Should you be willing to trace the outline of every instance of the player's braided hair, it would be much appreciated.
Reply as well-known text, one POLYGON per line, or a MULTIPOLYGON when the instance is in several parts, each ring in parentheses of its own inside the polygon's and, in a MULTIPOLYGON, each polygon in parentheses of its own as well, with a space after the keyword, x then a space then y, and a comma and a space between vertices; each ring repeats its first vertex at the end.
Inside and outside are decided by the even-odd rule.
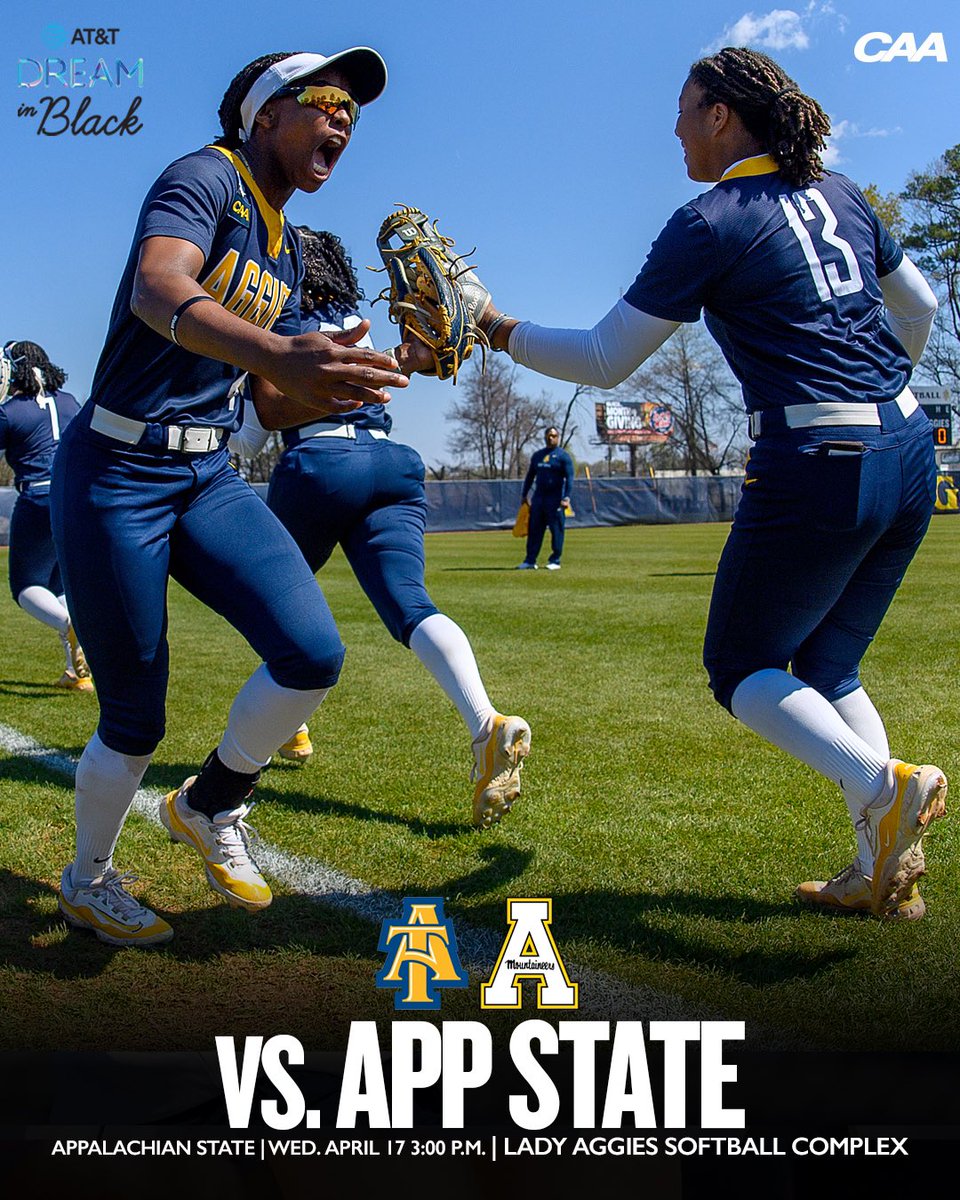
POLYGON ((242 144, 239 135, 241 124, 241 108, 248 91, 256 80, 267 68, 299 52, 289 51, 264 55, 248 64, 233 78, 224 95, 218 110, 218 114, 224 135, 216 140, 218 145, 237 150, 242 144))
POLYGON ((45 392, 51 395, 62 388, 67 378, 66 373, 59 367, 51 363, 44 349, 37 344, 29 341, 10 342, 6 348, 6 352, 13 361, 11 376, 11 391, 34 397, 39 394, 40 388, 34 369, 39 369, 43 379, 45 392))
POLYGON ((777 63, 761 52, 744 48, 726 47, 716 54, 699 60, 691 67, 689 78, 704 90, 703 104, 724 103, 737 113, 746 128, 779 163, 781 172, 788 181, 798 187, 823 177, 821 154, 831 123, 818 102, 805 94, 777 63))
POLYGON ((364 294, 359 284, 351 259, 339 238, 329 231, 316 231, 302 225, 298 228, 301 238, 304 273, 301 296, 301 308, 305 313, 320 308, 332 309, 343 314, 355 311, 364 294))

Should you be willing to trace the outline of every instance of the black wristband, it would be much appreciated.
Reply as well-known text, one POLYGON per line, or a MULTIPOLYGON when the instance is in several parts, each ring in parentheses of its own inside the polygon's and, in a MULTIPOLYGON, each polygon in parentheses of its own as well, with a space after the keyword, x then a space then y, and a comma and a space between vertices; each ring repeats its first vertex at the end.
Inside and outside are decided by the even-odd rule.
POLYGON ((172 315, 169 326, 169 335, 174 344, 179 347, 181 345, 176 336, 176 327, 183 314, 189 307, 198 302, 206 300, 216 302, 212 296, 204 293, 199 295, 192 296, 179 305, 172 315))

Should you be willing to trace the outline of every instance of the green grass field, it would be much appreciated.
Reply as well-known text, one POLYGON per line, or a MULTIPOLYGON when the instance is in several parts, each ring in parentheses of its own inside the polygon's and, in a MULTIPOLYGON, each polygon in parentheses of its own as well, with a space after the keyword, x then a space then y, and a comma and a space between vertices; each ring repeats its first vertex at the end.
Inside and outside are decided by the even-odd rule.
MULTIPOLYGON (((265 771, 253 820, 265 842, 310 857, 396 895, 444 895, 449 913, 502 935, 507 896, 552 896, 555 934, 564 959, 799 1042, 839 1048, 957 1049, 960 1038, 949 1016, 959 996, 957 826, 948 815, 927 840, 926 920, 904 927, 798 911, 790 893, 801 879, 828 877, 852 858, 855 844, 842 799, 834 788, 743 729, 711 700, 700 663, 700 643, 724 525, 571 530, 562 573, 514 573, 519 544, 500 532, 428 537, 428 583, 437 604, 467 629, 495 705, 528 718, 534 737, 521 800, 505 824, 485 834, 469 827, 469 741, 452 707, 410 653, 389 640, 339 555, 321 577, 349 650, 342 679, 312 725, 316 755, 305 769, 282 764, 265 771)), ((378 927, 358 916, 278 889, 273 907, 255 917, 226 908, 206 889, 196 857, 137 814, 128 819, 116 863, 141 875, 136 889, 176 927, 175 941, 159 951, 113 951, 58 920, 55 887, 72 850, 72 788, 30 758, 0 756, 0 1006, 5 1013, 0 1048, 211 1048, 213 1033, 294 1033, 311 1049, 341 1048, 351 1018, 393 1016, 393 994, 375 989, 378 927)), ((955 770, 958 737, 955 599, 960 583, 960 521, 938 517, 865 665, 864 681, 887 721, 894 754, 955 770)), ((249 649, 222 621, 172 585, 169 729, 144 785, 169 790, 193 772, 217 740, 233 694, 256 663, 249 649)), ((96 723, 96 701, 50 687, 62 668, 58 641, 7 600, 0 626, 0 721, 76 758, 96 723)), ((478 1019, 477 990, 445 994, 442 1017, 478 1019)))

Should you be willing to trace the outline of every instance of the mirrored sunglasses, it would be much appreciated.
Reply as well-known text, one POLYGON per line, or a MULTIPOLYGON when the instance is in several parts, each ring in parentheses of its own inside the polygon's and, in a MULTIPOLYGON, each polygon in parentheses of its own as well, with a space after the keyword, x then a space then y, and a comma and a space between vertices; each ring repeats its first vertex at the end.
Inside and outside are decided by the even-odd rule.
POLYGON ((282 90, 278 95, 295 95, 300 105, 315 108, 332 118, 342 108, 347 114, 350 121, 351 129, 356 129, 360 115, 360 105, 347 92, 331 85, 293 85, 282 90))

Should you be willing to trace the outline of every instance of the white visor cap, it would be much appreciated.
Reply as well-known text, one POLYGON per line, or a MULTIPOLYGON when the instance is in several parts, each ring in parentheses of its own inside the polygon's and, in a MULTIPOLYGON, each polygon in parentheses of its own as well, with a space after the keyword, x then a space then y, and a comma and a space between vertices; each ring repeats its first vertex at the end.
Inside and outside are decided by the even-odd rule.
POLYGON ((285 58, 266 69, 249 89, 241 107, 241 125, 239 133, 241 141, 247 141, 251 135, 256 116, 262 106, 276 93, 292 83, 317 73, 326 67, 337 65, 350 80, 352 97, 362 106, 375 100, 384 90, 387 80, 386 63, 376 51, 368 47, 353 47, 328 57, 320 54, 302 53, 285 58))

